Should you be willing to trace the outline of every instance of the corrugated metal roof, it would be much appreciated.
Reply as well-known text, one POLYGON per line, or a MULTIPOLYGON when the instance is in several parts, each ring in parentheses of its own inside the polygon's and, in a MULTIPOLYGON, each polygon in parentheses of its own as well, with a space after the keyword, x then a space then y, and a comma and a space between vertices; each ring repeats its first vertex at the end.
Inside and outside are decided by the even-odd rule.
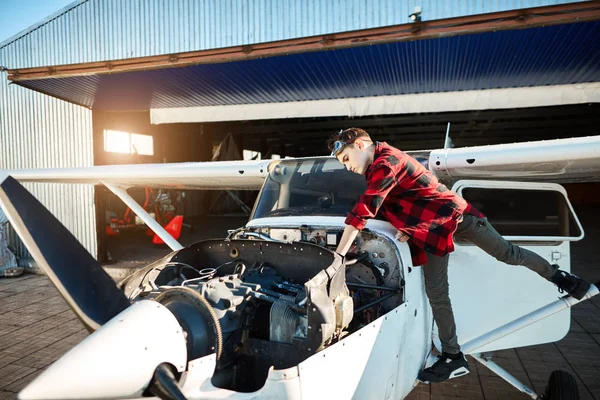
POLYGON ((186 67, 124 73, 19 81, 21 85, 95 109, 120 110, 281 102, 356 97, 548 85, 600 81, 600 21, 536 28, 456 36, 425 40, 384 44, 218 64, 208 64, 186 67))
POLYGON ((577 2, 585 0, 502 0, 484 1, 438 0, 220 0, 82 0, 76 1, 33 26, 0 44, 0 64, 11 69, 131 58, 259 43, 406 23, 415 6, 421 6, 424 21, 519 9, 577 2), (1 50, 9 45, 8 51, 1 50))

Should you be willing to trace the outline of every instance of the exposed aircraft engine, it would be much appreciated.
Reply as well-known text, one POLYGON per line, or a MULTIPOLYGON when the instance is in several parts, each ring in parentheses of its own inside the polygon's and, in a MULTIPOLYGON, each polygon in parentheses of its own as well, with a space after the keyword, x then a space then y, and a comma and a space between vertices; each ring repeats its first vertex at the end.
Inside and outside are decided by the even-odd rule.
MULTIPOLYGON (((364 230, 356 237, 347 259, 346 282, 352 298, 354 313, 349 331, 353 332, 401 304, 402 298, 398 289, 404 286, 400 258, 392 244, 383 236, 364 230)), ((335 251, 342 234, 340 230, 331 230, 305 227, 301 229, 293 228, 271 227, 256 227, 254 232, 241 229, 233 233, 235 238, 251 237, 256 235, 280 241, 300 241, 313 243, 329 249, 335 251)))
POLYGON ((345 269, 338 255, 313 243, 289 244, 248 240, 212 241, 201 242, 175 253, 135 273, 119 285, 131 301, 152 299, 166 306, 175 316, 186 333, 188 361, 213 353, 217 354, 217 367, 213 379, 213 385, 238 391, 253 391, 261 388, 272 365, 277 369, 292 367, 346 334, 353 317, 353 302, 345 282, 345 269))
POLYGON ((243 275, 235 274, 209 280, 199 284, 198 291, 210 302, 219 318, 223 333, 226 338, 239 329, 243 328, 244 322, 240 318, 247 305, 246 300, 253 299, 255 303, 270 307, 270 314, 263 317, 269 329, 269 338, 276 342, 287 343, 291 344, 295 333, 300 338, 306 338, 306 308, 299 305, 306 297, 303 286, 287 282, 277 275, 275 271, 267 266, 259 269, 246 271, 243 275))

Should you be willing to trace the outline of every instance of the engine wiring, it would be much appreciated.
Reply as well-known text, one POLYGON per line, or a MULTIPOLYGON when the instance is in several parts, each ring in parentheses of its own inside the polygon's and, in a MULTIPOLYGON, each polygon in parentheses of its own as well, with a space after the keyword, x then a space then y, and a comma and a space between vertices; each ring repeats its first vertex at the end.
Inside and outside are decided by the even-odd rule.
MULTIPOLYGON (((200 275, 200 277, 185 280, 179 285, 184 286, 189 283, 212 279, 220 268, 234 263, 239 263, 239 260, 236 259, 222 264, 214 268, 210 267, 204 268, 200 270, 195 269, 200 275)), ((244 268, 245 271, 245 265, 244 268)))

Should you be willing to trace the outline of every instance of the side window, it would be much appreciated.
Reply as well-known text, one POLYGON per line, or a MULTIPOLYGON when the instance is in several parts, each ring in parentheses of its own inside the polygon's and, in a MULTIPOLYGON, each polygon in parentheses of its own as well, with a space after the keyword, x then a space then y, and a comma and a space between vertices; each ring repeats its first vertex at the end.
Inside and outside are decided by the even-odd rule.
POLYGON ((582 234, 579 224, 577 223, 563 194, 553 190, 537 190, 501 188, 463 187, 461 195, 476 208, 486 215, 489 221, 502 236, 533 237, 564 238, 579 238, 582 234))

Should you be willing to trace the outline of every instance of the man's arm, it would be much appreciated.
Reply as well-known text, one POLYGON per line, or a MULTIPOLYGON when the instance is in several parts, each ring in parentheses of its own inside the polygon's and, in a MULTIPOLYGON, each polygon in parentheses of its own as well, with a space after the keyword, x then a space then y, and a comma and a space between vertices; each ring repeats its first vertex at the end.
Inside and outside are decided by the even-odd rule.
POLYGON ((360 230, 351 225, 346 225, 344 231, 337 248, 336 252, 343 256, 345 256, 355 239, 359 231, 360 230))
POLYGON ((359 231, 363 229, 368 219, 374 218, 389 192, 397 185, 396 174, 388 165, 379 165, 373 170, 371 178, 367 183, 367 189, 364 194, 360 197, 356 205, 345 220, 346 226, 339 244, 336 251, 343 256, 347 253, 355 239, 359 231))

